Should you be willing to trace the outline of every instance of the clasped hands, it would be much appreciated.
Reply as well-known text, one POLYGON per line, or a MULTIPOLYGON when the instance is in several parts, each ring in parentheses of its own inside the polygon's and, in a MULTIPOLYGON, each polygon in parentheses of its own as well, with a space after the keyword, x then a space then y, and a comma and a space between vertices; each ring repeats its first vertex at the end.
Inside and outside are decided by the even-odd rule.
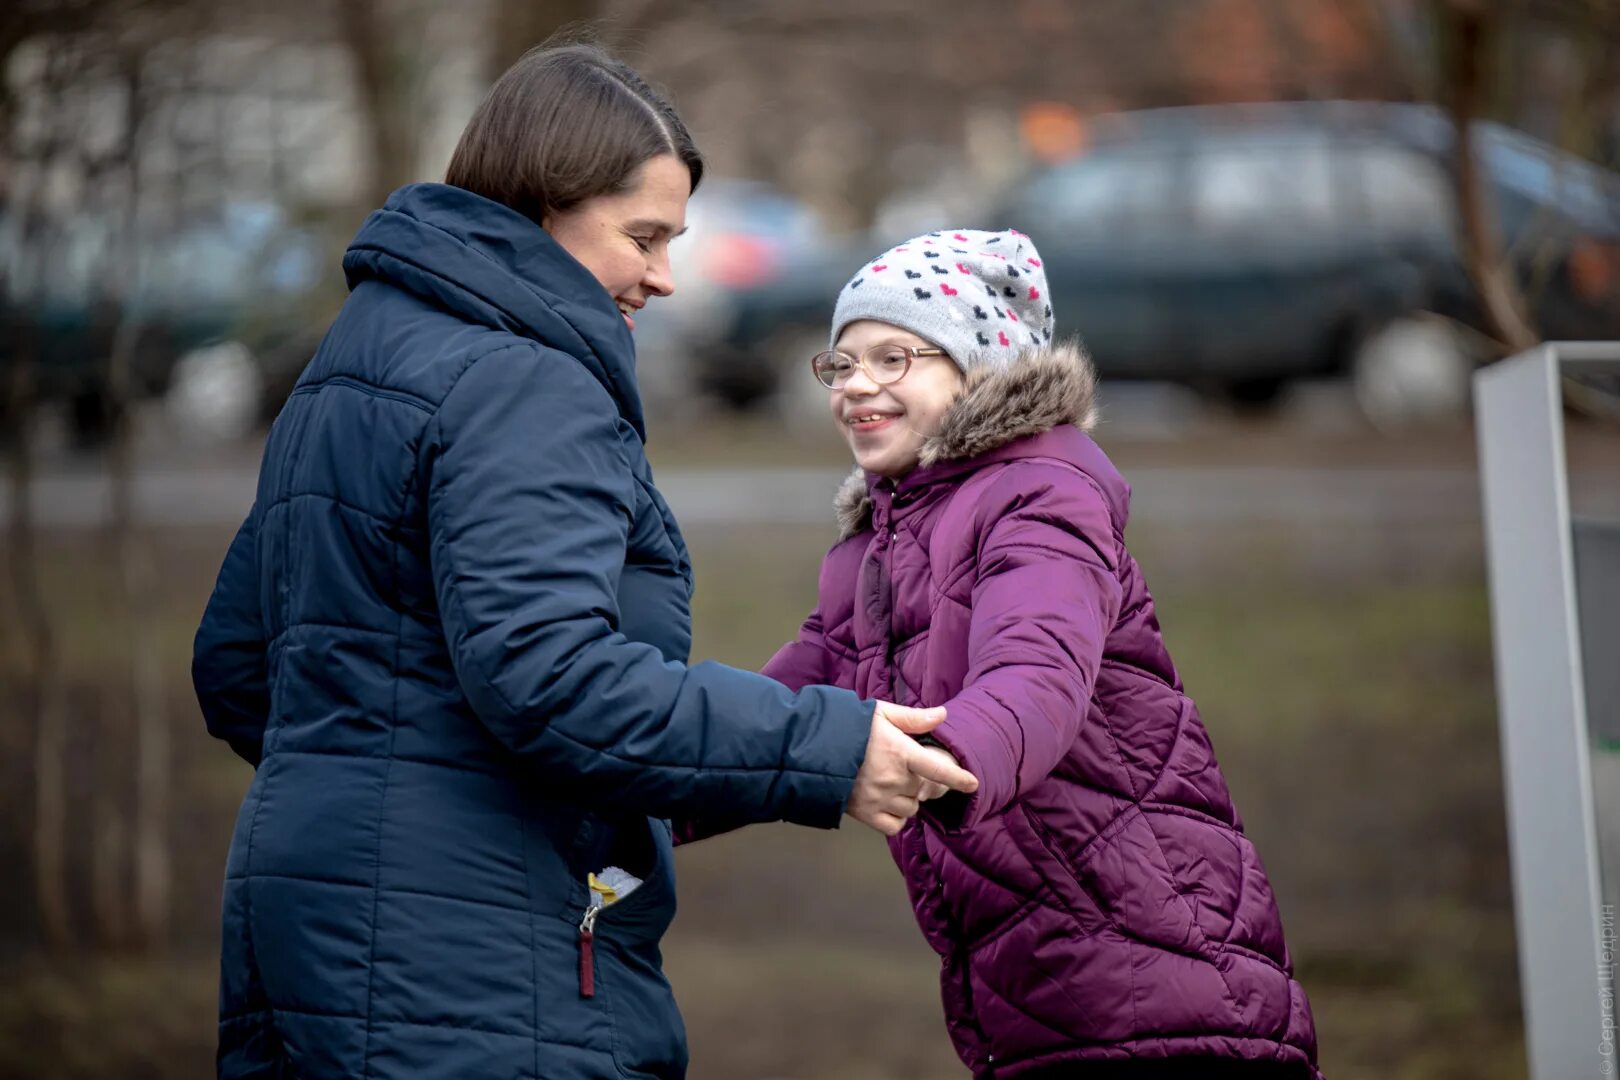
POLYGON ((942 748, 920 745, 913 736, 926 734, 945 720, 945 708, 916 709, 879 701, 874 714, 865 757, 844 812, 887 836, 893 836, 919 811, 921 803, 951 791, 970 794, 978 789, 978 780, 964 769, 942 748))

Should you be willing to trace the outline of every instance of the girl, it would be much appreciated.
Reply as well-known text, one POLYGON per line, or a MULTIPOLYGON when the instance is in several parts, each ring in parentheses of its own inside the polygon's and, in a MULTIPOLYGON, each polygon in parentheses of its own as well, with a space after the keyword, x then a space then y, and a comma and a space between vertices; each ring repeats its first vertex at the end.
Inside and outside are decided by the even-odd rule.
POLYGON ((841 538, 822 564, 818 607, 764 671, 794 688, 822 682, 907 704, 946 707, 946 720, 929 735, 981 783, 976 793, 935 798, 890 842, 925 937, 942 957, 942 992, 949 1031, 960 1055, 978 1077, 1316 1077, 1312 1012, 1293 974, 1269 881, 1234 809, 1201 721, 1168 656, 1143 577, 1124 543, 1130 489, 1091 437, 1095 375, 1078 344, 1056 342, 1042 261, 1030 239, 1016 232, 932 232, 894 248, 862 268, 839 295, 829 351, 812 358, 813 374, 828 388, 831 413, 859 465, 836 499, 841 538))

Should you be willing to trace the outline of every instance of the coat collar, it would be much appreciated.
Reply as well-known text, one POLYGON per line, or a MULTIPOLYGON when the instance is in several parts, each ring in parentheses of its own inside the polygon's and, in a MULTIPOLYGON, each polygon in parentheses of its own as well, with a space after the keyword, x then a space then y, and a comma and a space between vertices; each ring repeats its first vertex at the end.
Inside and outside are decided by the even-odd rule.
MULTIPOLYGON (((924 440, 918 468, 898 482, 901 488, 919 487, 960 472, 962 463, 972 463, 1023 438, 1042 434, 1066 424, 1088 432, 1096 422, 1096 373, 1091 361, 1077 341, 1027 350, 1007 367, 979 367, 967 374, 961 396, 948 408, 938 432, 924 440)), ((883 481, 857 468, 844 482, 834 502, 842 540, 869 527, 873 510, 873 488, 883 481)))
POLYGON ((365 221, 343 260, 350 289, 375 278, 417 295, 467 321, 527 337, 573 357, 597 379, 615 400, 619 412, 645 440, 645 422, 637 384, 632 337, 612 298, 594 276, 535 222, 503 205, 448 184, 423 183, 404 186, 365 221))

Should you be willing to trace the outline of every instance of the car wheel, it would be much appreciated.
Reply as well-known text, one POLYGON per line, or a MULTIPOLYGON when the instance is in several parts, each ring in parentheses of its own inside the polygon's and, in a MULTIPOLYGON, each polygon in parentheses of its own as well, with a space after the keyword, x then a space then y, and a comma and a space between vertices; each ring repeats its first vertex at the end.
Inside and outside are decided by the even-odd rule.
POLYGON ((78 390, 72 394, 67 403, 67 422, 72 445, 79 450, 96 450, 105 446, 113 433, 114 427, 121 415, 106 387, 98 380, 94 384, 78 390))
POLYGON ((1234 380, 1224 384, 1221 389, 1221 395, 1226 403, 1241 412, 1255 414, 1273 411, 1279 403, 1286 387, 1286 380, 1280 377, 1270 376, 1234 380))
POLYGON ((251 352, 239 342, 229 341, 193 350, 177 360, 165 398, 165 409, 184 436, 195 442, 221 442, 243 438, 253 431, 260 417, 264 388, 260 370, 251 352))
POLYGON ((1391 319, 1362 338, 1353 352, 1350 369, 1353 394, 1363 416, 1380 430, 1395 430, 1449 421, 1466 415, 1469 406, 1470 378, 1475 365, 1458 330, 1442 316, 1420 313, 1391 319))

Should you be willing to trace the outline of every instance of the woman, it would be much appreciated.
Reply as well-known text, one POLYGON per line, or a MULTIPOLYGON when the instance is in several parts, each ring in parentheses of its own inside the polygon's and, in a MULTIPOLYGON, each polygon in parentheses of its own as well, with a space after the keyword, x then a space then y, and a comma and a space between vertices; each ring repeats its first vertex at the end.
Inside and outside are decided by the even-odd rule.
POLYGON ((195 642, 194 681, 209 729, 257 767, 229 853, 224 902, 219 1068, 221 1077, 681 1077, 685 1067, 684 1032, 660 964, 658 941, 674 914, 668 817, 698 815, 834 827, 843 811, 891 835, 914 812, 924 778, 970 791, 975 783, 940 751, 914 743, 943 713, 898 709, 823 686, 792 693, 767 678, 709 663, 687 668, 691 572, 683 540, 647 469, 630 334, 640 307, 673 291, 666 254, 703 165, 680 118, 632 70, 590 47, 531 52, 499 81, 466 129, 443 184, 404 187, 362 226, 344 261, 352 293, 270 433, 253 508, 229 551, 195 642))

